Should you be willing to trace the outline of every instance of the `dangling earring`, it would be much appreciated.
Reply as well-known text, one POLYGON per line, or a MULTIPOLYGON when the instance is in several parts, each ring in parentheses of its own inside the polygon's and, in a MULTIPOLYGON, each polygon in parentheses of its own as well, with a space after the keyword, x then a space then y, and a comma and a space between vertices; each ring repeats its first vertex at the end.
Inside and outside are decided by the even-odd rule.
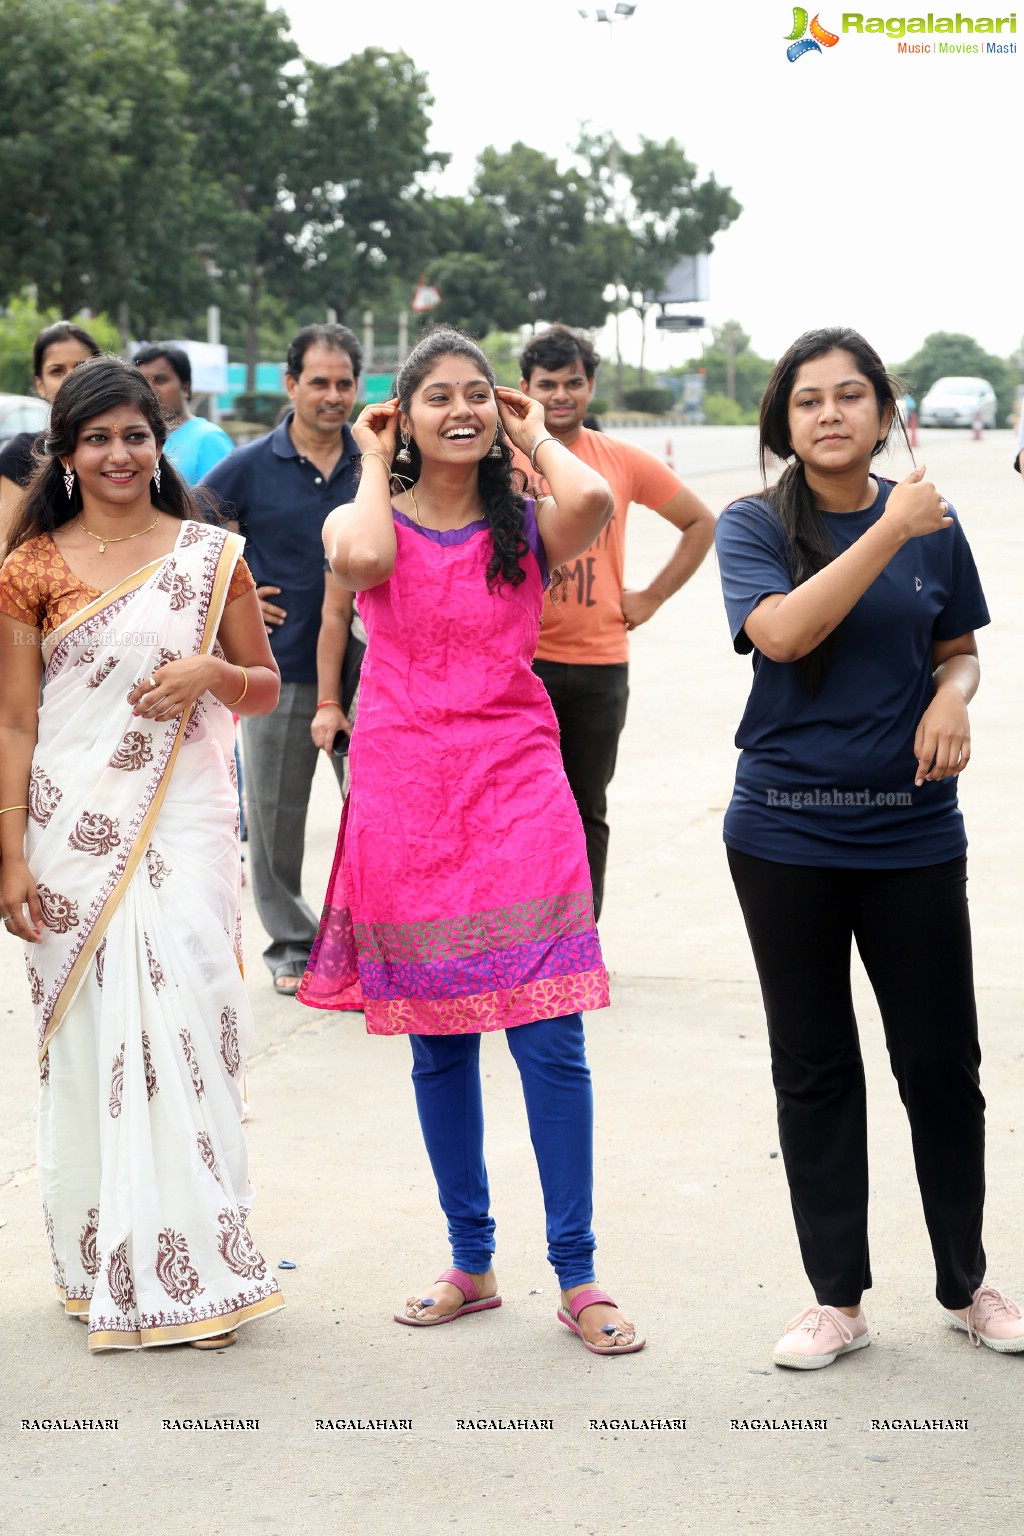
POLYGON ((73 494, 75 475, 73 468, 69 465, 64 469, 63 476, 64 483, 67 495, 70 501, 73 494))
POLYGON ((408 447, 410 439, 409 433, 405 431, 401 432, 401 441, 402 445, 395 457, 395 462, 405 465, 411 464, 412 457, 408 447))
POLYGON ((500 436, 500 429, 496 428, 494 439, 487 453, 486 457, 490 459, 502 459, 502 452, 500 436))
POLYGON ((157 495, 160 495, 161 481, 161 473, 159 461, 158 461, 154 469, 152 476, 156 489, 157 495))

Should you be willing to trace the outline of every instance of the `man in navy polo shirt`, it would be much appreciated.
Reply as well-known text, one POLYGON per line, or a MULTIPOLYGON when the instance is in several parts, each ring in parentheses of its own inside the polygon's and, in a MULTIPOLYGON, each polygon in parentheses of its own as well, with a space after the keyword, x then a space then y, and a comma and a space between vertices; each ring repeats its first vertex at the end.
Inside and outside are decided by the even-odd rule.
POLYGON ((294 408, 273 432, 236 450, 203 477, 247 541, 244 553, 253 574, 281 678, 280 703, 271 716, 247 718, 242 724, 252 882, 258 913, 271 941, 264 955, 278 991, 291 994, 297 990, 317 929, 317 918, 301 894, 301 874, 307 806, 318 753, 309 730, 318 704, 316 654, 324 586, 323 520, 334 507, 354 499, 359 453, 347 422, 356 397, 362 354, 356 336, 342 325, 305 326, 288 345, 285 383, 294 408))

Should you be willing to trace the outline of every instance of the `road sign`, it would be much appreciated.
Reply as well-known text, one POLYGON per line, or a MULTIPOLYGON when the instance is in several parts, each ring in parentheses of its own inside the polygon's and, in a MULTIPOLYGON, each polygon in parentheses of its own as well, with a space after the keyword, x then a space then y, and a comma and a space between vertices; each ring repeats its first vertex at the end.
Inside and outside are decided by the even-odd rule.
POLYGON ((646 293, 648 300, 664 305, 673 303, 704 302, 710 298, 708 253, 703 252, 681 257, 666 277, 661 291, 646 293))
POLYGON ((410 308, 415 312, 420 313, 428 312, 441 302, 442 296, 437 287, 427 282, 425 274, 421 274, 412 299, 410 308))

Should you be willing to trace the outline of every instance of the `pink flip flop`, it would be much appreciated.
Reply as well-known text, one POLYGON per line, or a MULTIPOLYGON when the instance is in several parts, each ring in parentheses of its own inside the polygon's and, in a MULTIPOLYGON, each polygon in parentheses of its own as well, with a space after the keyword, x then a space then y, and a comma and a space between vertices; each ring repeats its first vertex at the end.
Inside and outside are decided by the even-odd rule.
POLYGON ((578 1325, 579 1316, 587 1306, 600 1303, 616 1307, 617 1303, 606 1293, 594 1288, 582 1291, 572 1298, 568 1307, 560 1306, 556 1314, 557 1318, 579 1337, 585 1348, 592 1353, 605 1356, 622 1355, 638 1352, 646 1346, 645 1338, 634 1338, 630 1343, 618 1344, 614 1342, 616 1338, 627 1339, 628 1335, 611 1324, 603 1325, 601 1332, 608 1336, 608 1344, 599 1345, 589 1342, 578 1325))
MULTIPOLYGON (((435 1283, 450 1283, 463 1293, 465 1302, 453 1311, 440 1316, 415 1318, 402 1314, 393 1314, 395 1322, 416 1327, 431 1327, 450 1322, 464 1315, 498 1307, 502 1304, 500 1295, 485 1298, 481 1298, 474 1281, 467 1273, 455 1268, 449 1268, 444 1271, 435 1283)), ((419 1304, 425 1307, 436 1306, 436 1299, 423 1297, 419 1304)))

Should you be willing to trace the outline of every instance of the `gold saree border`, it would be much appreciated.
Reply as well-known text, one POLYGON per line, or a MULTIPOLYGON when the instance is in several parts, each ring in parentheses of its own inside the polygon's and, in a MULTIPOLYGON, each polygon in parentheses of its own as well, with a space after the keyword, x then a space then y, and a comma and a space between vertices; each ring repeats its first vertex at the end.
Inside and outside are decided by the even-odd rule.
POLYGON ((90 1298, 80 1297, 70 1297, 62 1286, 57 1284, 55 1288, 58 1300, 68 1315, 76 1317, 88 1315, 91 1303, 90 1298))
POLYGON ((227 1332, 261 1316, 280 1310, 285 1306, 285 1297, 278 1291, 238 1309, 221 1314, 216 1317, 187 1324, 124 1331, 90 1331, 88 1341, 90 1350, 135 1349, 187 1342, 194 1339, 209 1338, 227 1332))
POLYGON ((84 608, 72 615, 46 637, 41 647, 44 663, 48 664, 49 660, 57 646, 72 633, 76 627, 99 614, 108 604, 141 588, 162 566, 168 556, 161 557, 132 573, 115 586, 106 590, 84 608))
MULTIPOLYGON (((56 1000, 38 1054, 40 1065, 45 1058, 50 1040, 61 1024, 81 985, 109 924, 144 856, 152 830, 160 811, 183 738, 188 716, 181 715, 163 776, 143 821, 121 877, 109 895, 56 1000)), ((204 631, 198 654, 206 654, 211 648, 217 633, 232 572, 243 547, 243 539, 228 531, 218 559, 204 631)), ((117 589, 104 594, 104 602, 110 601, 117 589)), ((134 582, 142 573, 134 573, 127 581, 134 582)))

